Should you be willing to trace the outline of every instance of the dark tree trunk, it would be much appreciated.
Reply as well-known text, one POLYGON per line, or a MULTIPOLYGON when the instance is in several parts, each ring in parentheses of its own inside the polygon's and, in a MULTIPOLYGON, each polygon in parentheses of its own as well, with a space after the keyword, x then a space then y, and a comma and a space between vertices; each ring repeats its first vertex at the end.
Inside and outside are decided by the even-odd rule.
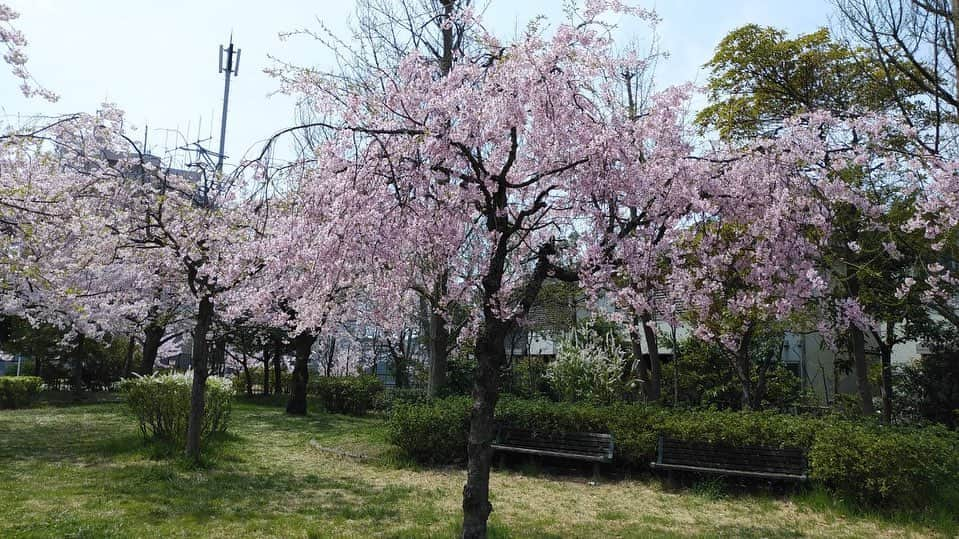
POLYGON ((428 391, 430 397, 440 397, 447 384, 447 376, 450 334, 445 318, 431 307, 429 317, 430 345, 429 351, 430 357, 430 365, 428 391))
POLYGON ((225 370, 226 354, 226 338, 221 336, 216 338, 213 349, 213 355, 212 360, 213 368, 210 370, 217 375, 222 376, 225 370))
POLYGON ((139 374, 144 375, 148 375, 153 374, 155 364, 160 346, 166 330, 165 325, 153 323, 147 326, 144 330, 144 338, 143 353, 139 370, 139 374))
POLYGON ((129 336, 127 343, 127 347, 125 352, 125 356, 123 370, 123 378, 128 378, 130 375, 135 352, 136 342, 134 336, 129 336))
POLYGON ((262 395, 266 396, 270 395, 270 352, 271 350, 269 346, 265 346, 262 353, 263 355, 262 362, 263 360, 263 382, 262 395))
MULTIPOLYGON (((642 348, 642 334, 637 327, 629 331, 634 367, 636 374, 640 381, 640 387, 642 391, 642 398, 648 400, 649 398, 649 388, 650 368, 648 356, 643 353, 642 348)), ((635 321, 637 325, 642 323, 636 316, 635 321)))
POLYGON ((468 442, 468 459, 467 481, 463 493, 463 507, 464 515, 463 538, 486 538, 487 519, 492 510, 489 500, 489 476, 492 453, 490 446, 495 434, 494 411, 498 399, 500 367, 505 359, 505 342, 508 331, 505 322, 487 319, 476 340, 477 365, 472 395, 473 399, 468 442))
POLYGON ((736 354, 737 374, 739 375, 741 388, 741 409, 748 410, 752 409, 754 400, 754 396, 751 385, 752 385, 750 363, 748 353, 741 350, 736 354))
POLYGON ((334 364, 336 341, 336 337, 329 337, 325 351, 324 370, 324 375, 328 377, 332 376, 332 372, 334 364))
POLYGON ((73 351, 71 365, 71 383, 73 391, 76 397, 81 394, 83 387, 83 362, 85 351, 85 338, 83 334, 78 334, 75 347, 73 351))
POLYGON ((868 363, 865 353, 865 337, 863 331, 853 324, 850 327, 854 365, 857 381, 857 387, 861 402, 861 409, 863 414, 870 417, 874 415, 874 409, 872 399, 872 393, 868 376, 868 363))
MULTIPOLYGON (((633 359, 625 363, 620 378, 627 387, 632 377, 637 375, 639 367, 639 363, 637 359, 637 353, 640 357, 642 354, 641 348, 633 338, 638 336, 637 332, 629 331, 631 351, 633 359)), ((624 399, 632 400, 635 396, 635 392, 628 388, 624 395, 624 399)), ((532 377, 531 382, 532 385, 532 377)))
POLYGON ((282 359, 285 351, 283 348, 283 342, 279 339, 274 339, 274 344, 273 367, 274 371, 273 384, 273 390, 274 394, 278 395, 284 392, 282 377, 282 359))
POLYGON ((494 307, 501 289, 509 243, 509 234, 503 234, 499 238, 486 275, 483 279, 483 323, 476 339, 476 354, 477 364, 472 395, 473 399, 468 440, 468 455, 467 478, 463 493, 463 509, 464 515, 462 538, 486 538, 488 518, 493 508, 489 501, 489 475, 492 452, 490 445, 495 434, 494 413, 499 394, 499 385, 501 370, 506 360, 505 346, 507 335, 517 327, 515 321, 526 316, 540 292, 543 282, 549 273, 560 275, 560 269, 551 265, 548 257, 556 253, 553 243, 542 245, 537 255, 537 264, 529 281, 526 285, 519 303, 519 313, 508 321, 500 320, 494 307))
POLYGON ((316 335, 308 331, 304 331, 297 335, 293 342, 295 357, 295 363, 291 378, 291 388, 290 397, 286 409, 287 413, 297 415, 305 415, 307 411, 307 388, 309 372, 308 367, 313 345, 316 339, 316 335))
POLYGON ((661 364, 658 346, 658 339, 654 327, 650 324, 652 317, 647 313, 642 316, 644 334, 647 345, 649 373, 648 380, 648 385, 644 388, 647 395, 647 400, 651 402, 656 402, 660 400, 661 392, 661 364))
POLYGON ((204 420, 205 406, 205 386, 208 373, 207 368, 207 334, 212 324, 214 308, 212 298, 208 296, 203 296, 199 304, 193 336, 193 355, 192 360, 193 378, 186 444, 186 456, 194 462, 198 462, 200 457, 202 428, 204 420))
POLYGON ((893 378, 891 357, 892 353, 892 349, 895 342, 895 322, 886 322, 885 333, 885 339, 879 334, 874 335, 879 345, 881 362, 881 381, 882 409, 882 419, 883 423, 888 425, 892 423, 893 413, 893 378))
MULTIPOLYGON (((865 336, 862 330, 851 322, 849 327, 850 335, 850 341, 855 373, 857 381, 857 387, 861 403, 861 410, 864 415, 871 417, 874 413, 871 390, 868 373, 868 363, 865 351, 865 336)), ((859 297, 860 285, 858 278, 854 273, 848 277, 847 286, 849 297, 854 299, 859 297)))
POLYGON ((746 329, 740 340, 739 347, 736 353, 732 355, 731 359, 733 367, 741 388, 741 408, 745 410, 753 409, 756 397, 752 381, 752 368, 750 354, 750 349, 754 330, 754 326, 750 325, 746 329))
POLYGON ((882 420, 886 425, 891 424, 893 415, 892 397, 893 395, 891 354, 891 350, 884 346, 881 349, 882 387, 882 420))
POLYGON ((393 364, 394 385, 398 390, 409 387, 408 372, 408 346, 405 335, 406 329, 400 333, 397 346, 394 346, 388 338, 386 341, 393 364))
POLYGON ((248 397, 253 397, 253 386, 251 374, 249 368, 248 359, 244 351, 242 358, 241 365, 243 369, 245 382, 246 392, 248 397))

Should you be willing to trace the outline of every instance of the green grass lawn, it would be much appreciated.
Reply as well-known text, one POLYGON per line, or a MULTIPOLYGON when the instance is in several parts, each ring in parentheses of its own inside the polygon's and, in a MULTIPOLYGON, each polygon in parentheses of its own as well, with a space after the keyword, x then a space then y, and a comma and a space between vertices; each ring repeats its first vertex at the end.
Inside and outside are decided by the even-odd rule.
MULTIPOLYGON (((287 417, 281 408, 267 404, 238 403, 234 409, 232 434, 208 446, 205 466, 193 469, 160 445, 143 442, 135 424, 118 403, 104 403, 0 411, 0 537, 447 537, 456 536, 464 471, 453 469, 419 469, 403 464, 386 440, 383 420, 315 413, 305 418, 287 417)), ((655 480, 606 480, 597 486, 588 485, 588 477, 554 477, 495 471, 492 480, 493 502, 492 535, 499 537, 898 537, 955 536, 959 531, 953 518, 912 516, 887 517, 850 511, 818 492, 782 499, 768 495, 726 495, 712 485, 681 491, 666 491, 655 480)))

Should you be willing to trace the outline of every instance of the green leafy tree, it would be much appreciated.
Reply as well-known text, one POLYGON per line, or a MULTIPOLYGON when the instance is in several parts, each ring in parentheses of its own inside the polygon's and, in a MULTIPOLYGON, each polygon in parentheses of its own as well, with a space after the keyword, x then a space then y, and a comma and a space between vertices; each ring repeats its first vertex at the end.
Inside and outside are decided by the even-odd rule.
MULTIPOLYGON (((886 71, 866 49, 849 47, 833 39, 827 28, 790 38, 783 30, 749 24, 731 32, 720 43, 713 58, 705 65, 712 71, 708 81, 709 105, 696 118, 703 130, 715 130, 723 138, 745 142, 760 137, 773 137, 788 117, 806 112, 827 111, 837 116, 852 116, 871 111, 898 110, 911 105, 901 103, 903 96, 917 91, 914 82, 886 71)), ((852 322, 845 326, 847 346, 852 358, 863 412, 870 416, 873 410, 865 348, 868 331, 879 345, 883 367, 883 416, 888 422, 892 415, 891 353, 893 345, 923 333, 929 324, 927 311, 922 307, 919 288, 904 290, 902 284, 911 282, 913 273, 924 271, 921 253, 927 250, 920 235, 902 232, 903 226, 915 212, 914 201, 897 178, 872 174, 867 165, 846 168, 843 179, 875 207, 881 209, 880 215, 865 215, 861 208, 845 202, 831 202, 835 232, 819 263, 831 278, 833 294, 824 313, 833 313, 854 300, 876 324, 868 330, 852 322)), ((903 150, 910 143, 902 139, 903 150)))

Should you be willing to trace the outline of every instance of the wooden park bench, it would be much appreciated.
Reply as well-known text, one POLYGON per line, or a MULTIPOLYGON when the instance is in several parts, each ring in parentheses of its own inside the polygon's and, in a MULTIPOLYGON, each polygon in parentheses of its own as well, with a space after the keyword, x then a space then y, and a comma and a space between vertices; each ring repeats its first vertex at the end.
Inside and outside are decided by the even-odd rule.
POLYGON ((756 446, 732 446, 683 441, 660 436, 658 443, 658 454, 656 462, 650 464, 654 470, 678 471, 717 474, 727 476, 737 476, 778 480, 805 481, 807 477, 807 462, 803 450, 796 448, 783 448, 756 446))
POLYGON ((543 456, 593 462, 593 477, 598 477, 600 464, 612 462, 613 457, 614 443, 612 435, 601 433, 580 433, 576 432, 556 433, 546 433, 504 426, 500 427, 491 448, 502 453, 510 452, 536 456, 543 456))

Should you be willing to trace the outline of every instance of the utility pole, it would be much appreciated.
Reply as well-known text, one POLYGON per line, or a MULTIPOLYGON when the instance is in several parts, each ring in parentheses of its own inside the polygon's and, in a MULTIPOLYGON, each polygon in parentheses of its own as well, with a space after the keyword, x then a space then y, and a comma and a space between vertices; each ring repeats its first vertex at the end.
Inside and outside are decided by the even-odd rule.
POLYGON ((231 76, 238 76, 238 72, 240 57, 240 48, 234 48, 231 33, 229 45, 225 50, 221 44, 219 55, 219 73, 225 73, 223 104, 219 145, 219 150, 217 158, 216 171, 218 175, 222 175, 222 171, 225 147, 225 139, 231 76))

